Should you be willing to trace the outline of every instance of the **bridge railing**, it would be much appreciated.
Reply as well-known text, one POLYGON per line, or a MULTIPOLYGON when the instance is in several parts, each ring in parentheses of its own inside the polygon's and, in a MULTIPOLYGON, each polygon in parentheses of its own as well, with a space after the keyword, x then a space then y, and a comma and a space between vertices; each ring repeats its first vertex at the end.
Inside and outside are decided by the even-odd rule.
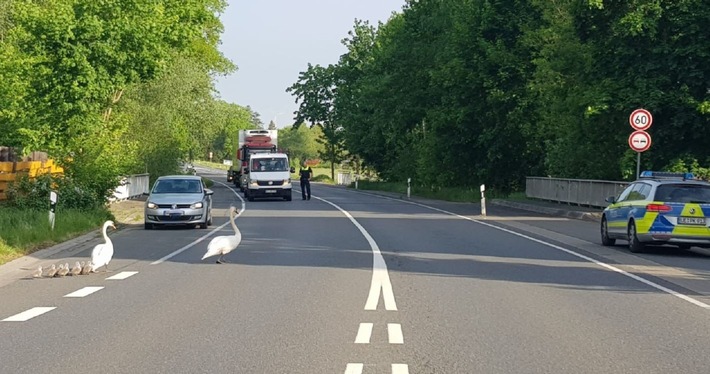
POLYGON ((526 197, 584 206, 605 208, 609 204, 604 200, 610 196, 618 196, 630 182, 598 180, 578 179, 548 178, 543 177, 526 177, 526 197))

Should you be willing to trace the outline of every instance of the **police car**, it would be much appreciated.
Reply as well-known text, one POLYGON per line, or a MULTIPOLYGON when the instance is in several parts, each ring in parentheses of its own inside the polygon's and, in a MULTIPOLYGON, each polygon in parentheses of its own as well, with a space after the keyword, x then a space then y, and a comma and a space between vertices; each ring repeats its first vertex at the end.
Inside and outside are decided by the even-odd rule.
POLYGON ((656 245, 670 244, 686 250, 692 246, 710 247, 710 183, 695 179, 692 173, 677 173, 644 171, 638 180, 634 181, 617 197, 610 197, 605 200, 611 204, 602 212, 601 225, 601 240, 603 245, 608 246, 614 245, 617 239, 627 240, 630 251, 635 253, 642 252, 647 244, 656 245))

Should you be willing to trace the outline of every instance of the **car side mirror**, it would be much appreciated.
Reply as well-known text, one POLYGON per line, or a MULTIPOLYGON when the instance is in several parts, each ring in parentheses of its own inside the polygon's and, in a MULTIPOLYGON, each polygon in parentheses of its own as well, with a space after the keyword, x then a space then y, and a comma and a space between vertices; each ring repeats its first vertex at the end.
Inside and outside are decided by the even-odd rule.
POLYGON ((205 190, 205 195, 210 196, 211 194, 212 196, 214 192, 210 189, 205 189, 204 192, 205 190))
POLYGON ((295 168, 293 167, 290 168, 290 173, 295 173, 295 168))
POLYGON ((244 174, 248 174, 249 172, 249 168, 245 168, 244 170, 244 174))
POLYGON ((613 204, 616 202, 616 197, 614 196, 609 196, 611 197, 608 197, 604 200, 608 203, 613 204))

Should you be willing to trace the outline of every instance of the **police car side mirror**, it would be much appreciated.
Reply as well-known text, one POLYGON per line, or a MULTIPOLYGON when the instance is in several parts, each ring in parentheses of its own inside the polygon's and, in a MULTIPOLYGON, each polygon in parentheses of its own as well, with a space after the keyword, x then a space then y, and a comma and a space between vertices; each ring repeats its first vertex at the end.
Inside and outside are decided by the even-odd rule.
POLYGON ((290 168, 290 173, 295 173, 295 168, 293 167, 290 168))
POLYGON ((604 200, 608 203, 613 204, 616 202, 616 197, 614 196, 609 196, 611 197, 608 197, 604 200))

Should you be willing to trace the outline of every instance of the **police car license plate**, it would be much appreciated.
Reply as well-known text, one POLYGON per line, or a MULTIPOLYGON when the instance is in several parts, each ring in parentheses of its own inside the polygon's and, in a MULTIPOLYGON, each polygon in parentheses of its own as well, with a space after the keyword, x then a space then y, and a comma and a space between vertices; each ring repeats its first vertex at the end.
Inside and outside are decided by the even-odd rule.
POLYGON ((678 223, 680 224, 691 225, 705 225, 706 221, 704 217, 679 217, 678 219, 678 223))
POLYGON ((275 193, 278 191, 274 190, 265 190, 265 193, 275 193))

